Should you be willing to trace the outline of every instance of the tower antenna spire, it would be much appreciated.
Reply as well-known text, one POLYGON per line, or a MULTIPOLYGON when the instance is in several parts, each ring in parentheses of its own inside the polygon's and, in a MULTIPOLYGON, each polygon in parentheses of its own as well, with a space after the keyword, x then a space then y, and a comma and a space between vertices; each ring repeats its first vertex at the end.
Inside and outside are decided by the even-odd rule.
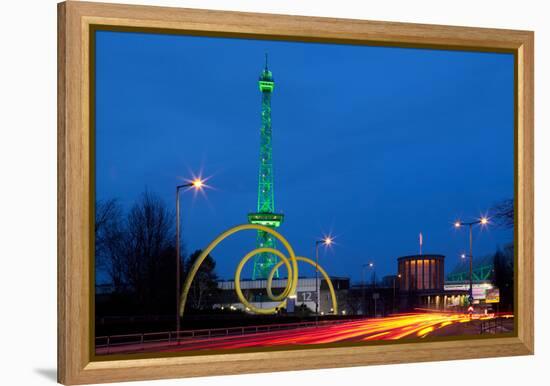
MULTIPOLYGON (((261 93, 261 117, 258 192, 257 211, 253 213, 248 213, 248 222, 252 224, 258 224, 272 228, 276 228, 280 226, 284 219, 284 215, 275 211, 274 198, 274 186, 272 148, 271 101, 271 98, 275 84, 272 74, 268 69, 268 55, 266 51, 265 56, 265 69, 261 72, 258 83, 259 89, 261 93)), ((255 256, 252 279, 267 279, 272 269, 277 263, 279 259, 275 254, 265 252, 255 256)), ((273 237, 270 233, 260 230, 257 234, 257 248, 276 248, 276 243, 273 237)), ((277 269, 273 277, 277 278, 280 276, 277 269)))

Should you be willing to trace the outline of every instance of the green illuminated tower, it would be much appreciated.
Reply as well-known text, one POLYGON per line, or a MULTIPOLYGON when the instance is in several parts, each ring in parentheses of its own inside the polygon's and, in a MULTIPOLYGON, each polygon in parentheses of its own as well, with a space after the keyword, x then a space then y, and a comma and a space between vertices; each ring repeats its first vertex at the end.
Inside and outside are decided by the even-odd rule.
MULTIPOLYGON (((260 144, 260 159, 258 193, 257 212, 248 214, 248 222, 254 224, 259 224, 274 228, 279 227, 283 220, 283 215, 275 213, 274 196, 272 149, 271 103, 271 98, 274 88, 274 82, 272 74, 268 69, 267 62, 267 53, 266 58, 265 67, 260 76, 258 84, 262 95, 261 131, 260 144)), ((256 256, 254 260, 253 279, 266 279, 273 266, 279 261, 275 255, 267 253, 263 253, 256 256)), ((262 231, 258 231, 257 238, 257 247, 266 247, 275 248, 275 239, 269 234, 262 231)), ((275 277, 279 276, 277 271, 275 277)))

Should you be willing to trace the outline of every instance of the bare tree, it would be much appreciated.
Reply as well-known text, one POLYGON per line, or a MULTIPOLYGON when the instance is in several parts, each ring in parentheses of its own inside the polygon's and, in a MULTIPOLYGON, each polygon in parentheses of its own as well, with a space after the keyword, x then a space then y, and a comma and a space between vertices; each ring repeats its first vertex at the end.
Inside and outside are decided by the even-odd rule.
MULTIPOLYGON (((96 256, 98 255, 105 258, 106 240, 110 229, 113 223, 120 222, 121 216, 120 208, 116 199, 111 199, 107 200, 100 200, 96 202, 95 209, 95 244, 96 256)), ((96 265, 104 263, 104 261, 96 261, 96 265)))
POLYGON ((142 195, 140 199, 130 210, 127 217, 124 241, 125 254, 124 261, 125 276, 130 286, 137 296, 139 302, 155 302, 158 298, 159 293, 164 293, 165 287, 175 289, 175 276, 170 273, 175 267, 175 259, 172 255, 174 250, 173 217, 162 200, 146 190, 142 195))
POLYGON ((123 245, 124 237, 124 233, 121 207, 116 199, 110 199, 108 200, 101 200, 96 202, 95 213, 95 246, 96 256, 95 263, 96 267, 105 271, 109 276, 116 292, 120 292, 123 287, 125 282, 124 273, 124 250, 123 245))
POLYGON ((365 299, 361 291, 357 289, 353 289, 348 291, 347 295, 343 303, 345 308, 348 309, 351 315, 357 315, 364 311, 365 311, 365 299))
MULTIPOLYGON (((191 307, 196 310, 203 310, 211 301, 209 300, 216 298, 218 289, 217 286, 217 280, 218 278, 215 272, 216 262, 210 255, 207 255, 196 274, 191 285, 188 298, 191 307)), ((185 271, 188 273, 195 262, 202 252, 202 250, 197 250, 191 254, 185 265, 185 271)))
POLYGON ((176 264, 174 215, 159 197, 145 190, 125 216, 117 200, 100 201, 96 203, 96 266, 108 274, 114 287, 115 296, 111 298, 117 309, 124 309, 134 313, 167 313, 172 311, 176 298, 176 264))
POLYGON ((508 228, 513 228, 514 224, 514 199, 507 199, 498 203, 492 207, 491 211, 492 215, 491 216, 495 221, 498 225, 508 228))

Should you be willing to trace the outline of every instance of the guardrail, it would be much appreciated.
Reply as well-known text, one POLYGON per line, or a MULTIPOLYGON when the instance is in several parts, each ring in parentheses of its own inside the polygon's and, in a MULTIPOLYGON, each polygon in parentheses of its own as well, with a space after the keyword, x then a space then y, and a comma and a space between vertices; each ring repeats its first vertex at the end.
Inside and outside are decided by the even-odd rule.
POLYGON ((494 318, 485 320, 481 320, 480 327, 480 334, 494 334, 500 331, 499 330, 499 329, 503 330, 503 322, 504 318, 498 317, 494 318))
POLYGON ((248 326, 221 328, 191 330, 173 331, 130 334, 120 335, 100 336, 95 338, 96 348, 107 349, 111 347, 115 347, 129 345, 139 345, 144 346, 147 344, 160 343, 177 344, 183 342, 188 342, 201 339, 207 339, 217 337, 238 336, 257 333, 261 333, 302 328, 312 328, 351 321, 355 319, 346 319, 344 320, 319 321, 273 324, 248 326))

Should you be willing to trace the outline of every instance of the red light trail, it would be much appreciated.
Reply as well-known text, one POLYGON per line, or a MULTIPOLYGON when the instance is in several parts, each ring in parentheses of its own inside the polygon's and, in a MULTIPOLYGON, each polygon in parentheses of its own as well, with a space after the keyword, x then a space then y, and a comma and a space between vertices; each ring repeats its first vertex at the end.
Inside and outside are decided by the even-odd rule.
MULTIPOLYGON (((462 334, 472 334, 472 331, 479 331, 473 326, 468 329, 468 322, 475 320, 484 320, 491 319, 495 315, 474 315, 472 319, 468 314, 458 313, 426 312, 422 313, 399 314, 390 317, 355 320, 332 324, 298 328, 291 330, 274 331, 206 338, 189 338, 180 340, 179 344, 166 342, 148 345, 128 345, 103 349, 98 348, 97 354, 143 352, 174 352, 198 350, 225 350, 245 348, 294 345, 310 345, 343 342, 364 342, 380 340, 397 340, 407 338, 423 338, 437 331, 452 325, 465 325, 462 334)), ((502 317, 513 317, 513 315, 498 315, 502 317)), ((456 335, 456 331, 451 335, 456 335)))
POLYGON ((471 321, 469 315, 465 314, 437 313, 424 313, 420 314, 405 314, 382 318, 351 321, 333 325, 303 328, 295 330, 276 332, 261 333, 235 337, 222 337, 200 342, 182 342, 179 347, 172 347, 167 351, 181 351, 207 349, 231 349, 251 347, 259 347, 283 345, 305 345, 341 342, 352 342, 382 340, 396 340, 408 337, 424 337, 436 330, 457 323, 466 323, 471 321))

